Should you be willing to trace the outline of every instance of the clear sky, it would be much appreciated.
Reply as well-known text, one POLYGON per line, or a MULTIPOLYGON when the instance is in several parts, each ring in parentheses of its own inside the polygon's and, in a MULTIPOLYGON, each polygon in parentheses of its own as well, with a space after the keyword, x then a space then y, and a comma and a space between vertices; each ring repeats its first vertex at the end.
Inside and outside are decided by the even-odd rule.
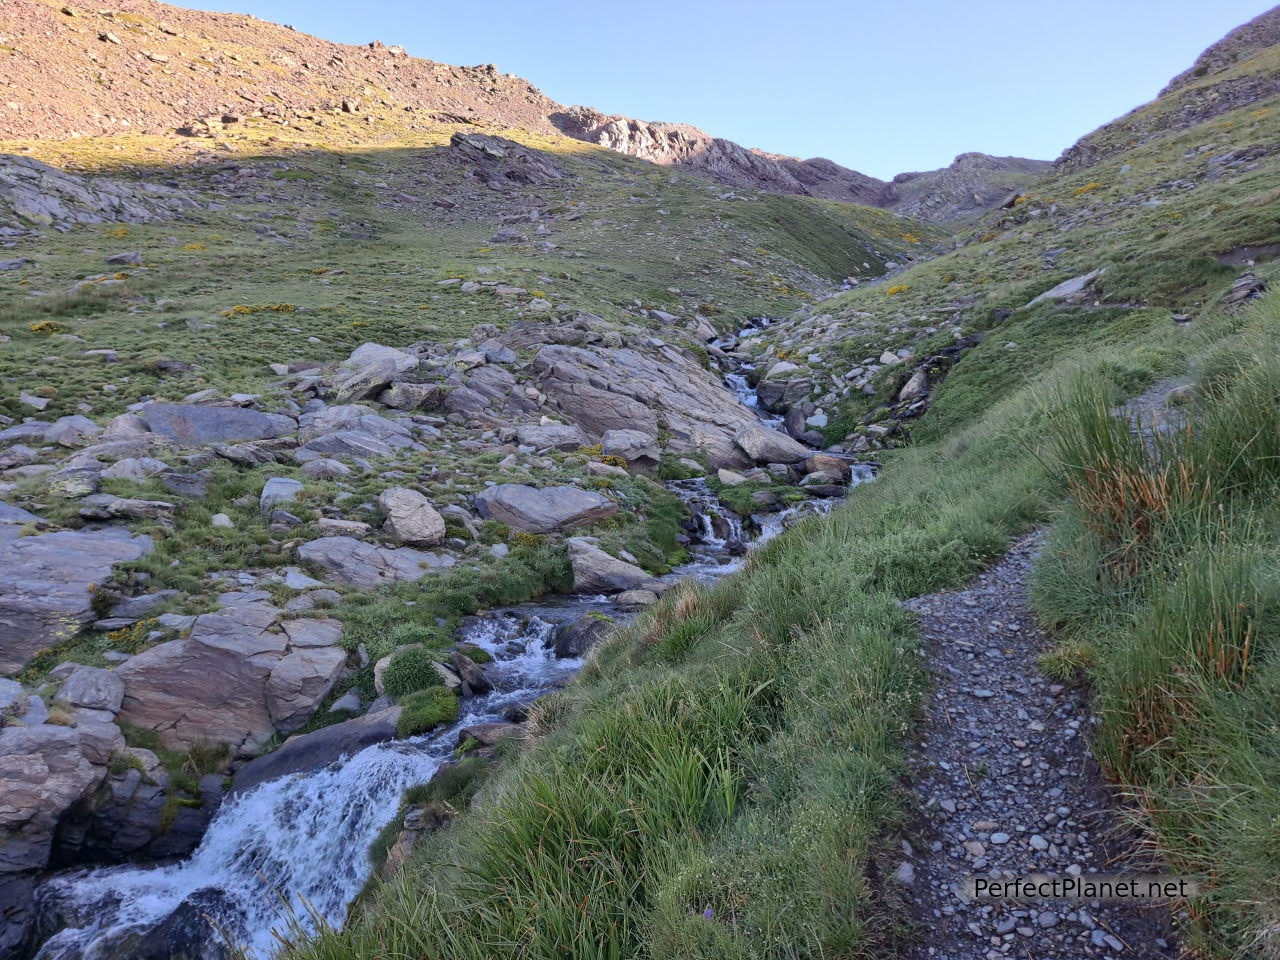
POLYGON ((898 2, 647 0, 625 4, 607 0, 419 0, 178 0, 183 6, 248 13, 339 42, 400 44, 415 56, 456 64, 495 63, 504 72, 522 75, 555 100, 644 119, 685 122, 751 147, 803 157, 823 156, 875 176, 937 168, 966 150, 1052 159, 1081 135, 1151 98, 1210 43, 1272 5, 1264 0, 904 0, 898 2))

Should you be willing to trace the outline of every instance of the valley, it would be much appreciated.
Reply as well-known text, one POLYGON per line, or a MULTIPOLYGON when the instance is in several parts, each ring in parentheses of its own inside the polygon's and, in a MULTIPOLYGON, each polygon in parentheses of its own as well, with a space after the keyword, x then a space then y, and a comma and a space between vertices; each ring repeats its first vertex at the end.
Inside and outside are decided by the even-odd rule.
POLYGON ((257 19, 126 0, 109 12, 19 0, 1 16, 0 80, 10 91, 0 139, 0 959, 431 957, 864 958, 1280 957, 1280 728, 1275 727, 1278 335, 1274 253, 1280 249, 1280 12, 1267 13, 1224 38, 1154 100, 1068 147, 1055 163, 965 153, 948 169, 878 181, 835 164, 753 151, 682 125, 649 123, 555 103, 519 77, 415 59, 394 45, 341 46, 257 19), (1119 862, 1202 880, 1202 896, 1151 910, 951 902, 964 875, 1005 868, 1106 872, 1119 862))

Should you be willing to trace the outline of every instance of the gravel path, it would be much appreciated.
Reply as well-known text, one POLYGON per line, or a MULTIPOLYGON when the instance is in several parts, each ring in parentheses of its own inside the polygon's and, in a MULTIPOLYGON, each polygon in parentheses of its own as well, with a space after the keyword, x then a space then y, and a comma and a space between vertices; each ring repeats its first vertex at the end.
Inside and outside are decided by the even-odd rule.
POLYGON ((1146 905, 1056 902, 1016 905, 964 902, 955 889, 967 875, 1160 872, 1137 861, 1118 828, 1117 800, 1087 748, 1090 712, 1083 691, 1053 683, 1039 671, 1036 658, 1050 643, 1027 609, 1025 584, 1038 541, 1030 537, 963 590, 917 598, 906 605, 919 614, 935 684, 913 760, 912 784, 920 811, 905 843, 897 878, 908 886, 922 937, 904 956, 913 960, 1148 958, 1176 957, 1167 909, 1146 905))

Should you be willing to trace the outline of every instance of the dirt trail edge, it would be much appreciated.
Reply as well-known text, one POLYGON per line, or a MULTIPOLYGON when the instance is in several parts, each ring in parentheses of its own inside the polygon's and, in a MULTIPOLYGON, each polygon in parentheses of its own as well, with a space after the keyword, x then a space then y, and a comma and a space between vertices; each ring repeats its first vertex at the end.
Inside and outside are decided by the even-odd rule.
POLYGON ((906 887, 922 937, 903 954, 911 960, 1169 958, 1178 956, 1166 908, 1145 904, 1054 901, 1017 904, 965 901, 956 891, 970 875, 1056 875, 1160 872, 1139 859, 1134 838, 1121 835, 1120 801, 1092 757, 1087 741, 1092 718, 1084 692, 1055 683, 1040 672, 1036 658, 1049 647, 1050 639, 1036 624, 1027 605, 1027 578, 1040 541, 1030 536, 964 589, 917 598, 905 604, 919 615, 934 686, 912 760, 911 783, 919 808, 896 875, 906 887))

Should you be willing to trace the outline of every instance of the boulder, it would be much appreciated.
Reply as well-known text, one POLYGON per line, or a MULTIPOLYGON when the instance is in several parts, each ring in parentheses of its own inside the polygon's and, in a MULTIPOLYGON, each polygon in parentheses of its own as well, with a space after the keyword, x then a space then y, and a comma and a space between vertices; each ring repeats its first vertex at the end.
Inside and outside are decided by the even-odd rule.
POLYGON ((370 342, 366 342, 355 349, 341 365, 344 369, 359 370, 377 363, 390 363, 395 369, 395 375, 407 373, 417 368, 420 360, 416 354, 404 350, 370 342))
POLYGON ((757 386, 756 393, 759 405, 767 410, 780 413, 807 398, 812 390, 812 383, 806 379, 780 379, 763 379, 757 386))
POLYGON ((415 410, 436 410, 441 408, 446 394, 445 388, 440 384, 426 384, 394 381, 377 396, 377 401, 384 406, 406 411, 415 410))
POLYGON ((652 469, 657 467, 661 453, 656 436, 634 430, 609 430, 604 433, 601 444, 603 455, 621 457, 630 465, 646 469, 652 469))
POLYGON ((394 487, 383 491, 377 498, 377 504, 385 518, 383 530, 398 542, 414 546, 433 546, 443 541, 446 534, 445 521, 423 494, 405 487, 394 487))
POLYGON ((0 918, 0 957, 20 956, 35 917, 34 881, 37 873, 49 863, 55 831, 70 808, 93 791, 105 778, 105 769, 90 762, 80 748, 80 734, 71 727, 46 724, 32 727, 0 726, 0 833, 0 918))
POLYGON ((279 748, 242 766, 236 773, 232 785, 232 795, 241 794, 264 782, 288 775, 320 768, 344 756, 351 755, 373 744, 395 738, 400 707, 386 709, 324 727, 312 732, 291 737, 279 748))
POLYGON ((539 451, 551 449, 566 451, 575 451, 589 444, 589 438, 576 425, 553 423, 523 425, 516 428, 518 442, 523 445, 532 447, 539 451))
POLYGON ((531 365, 549 405, 593 437, 602 437, 608 430, 636 430, 655 438, 659 434, 658 421, 661 417, 669 436, 665 447, 675 454, 705 452, 713 467, 741 467, 748 462, 733 442, 734 435, 757 419, 691 351, 665 344, 643 351, 625 347, 584 348, 564 345, 542 346, 531 365))
POLYGON ((646 608, 656 603, 659 598, 657 593, 649 590, 638 589, 621 592, 613 597, 614 606, 621 610, 632 611, 646 608))
POLYGON ((377 396, 394 380, 398 373, 395 363, 390 360, 380 360, 347 372, 334 379, 334 398, 340 403, 346 403, 352 400, 359 400, 377 396))
POLYGON ((606 617, 587 615, 571 623, 563 624, 556 631, 554 642, 554 653, 557 658, 579 658, 611 632, 616 625, 614 621, 606 617))
POLYGON ((113 715, 119 712, 124 694, 124 682, 112 671, 90 666, 77 666, 64 680, 54 699, 55 703, 70 707, 77 707, 108 712, 113 715))
POLYGON ((266 481, 261 491, 259 501, 259 510, 261 515, 265 517, 270 516, 273 510, 285 503, 292 502, 303 489, 303 484, 295 479, 283 477, 272 477, 266 481))
POLYGON ((303 464, 301 471, 304 477, 311 479, 328 480, 342 479, 351 476, 353 471, 349 467, 337 460, 326 458, 314 459, 303 464))
MULTIPOLYGON (((96 531, 66 531, 7 539, 0 535, 0 673, 16 673, 35 652, 63 641, 93 620, 91 587, 108 581, 114 564, 135 561, 151 550, 151 538, 131 535, 126 529, 110 528, 96 531)), ((0 531, 15 525, 0 522, 0 531)))
POLYGON ((575 593, 600 594, 615 593, 637 589, 653 589, 656 584, 655 579, 639 567, 611 556, 586 538, 576 537, 568 541, 569 554, 574 578, 573 588, 575 593))
POLYGON ((450 653, 450 664, 453 671, 459 678, 462 695, 470 696, 483 694, 493 689, 493 685, 485 675, 481 666, 461 652, 455 650, 450 653))
POLYGON ((395 446, 367 431, 361 430, 345 430, 332 432, 308 441, 300 447, 295 455, 295 459, 302 461, 324 458, 374 458, 391 456, 396 450, 395 446))
POLYGON ((1100 268, 1058 284, 1029 301, 1028 307, 1044 302, 1053 302, 1076 299, 1083 295, 1091 283, 1105 272, 1105 268, 1100 268))
POLYGON ((481 490, 475 497, 476 507, 481 517, 503 523, 514 530, 532 533, 549 533, 568 528, 585 526, 617 514, 618 507, 612 500, 600 494, 570 486, 559 486, 540 489, 521 484, 501 484, 481 490))
POLYGON ((929 390, 929 384, 926 372, 922 370, 916 370, 897 394, 898 401, 906 401, 918 398, 927 394, 929 390))
POLYGON ((153 401, 138 412, 151 432, 188 444, 270 439, 295 434, 298 422, 287 416, 265 413, 235 406, 161 403, 153 401))
POLYGON ((757 423, 747 427, 735 436, 735 443, 754 461, 762 463, 795 463, 806 459, 811 454, 810 450, 786 435, 757 423))
POLYGON ((525 728, 519 724, 500 721, 475 724, 459 729, 457 742, 460 747, 471 741, 485 748, 494 747, 504 740, 523 738, 525 734, 525 728))
POLYGON ((330 536, 311 541, 297 548, 299 558, 318 567, 327 580, 349 586, 371 589, 386 583, 417 580, 431 570, 452 566, 455 561, 451 556, 404 547, 396 549, 381 547, 345 536, 330 536))
POLYGON ((72 448, 85 446, 102 433, 102 429, 93 421, 82 415, 72 415, 59 418, 45 434, 45 440, 66 447, 72 448))
POLYGON ((179 748, 206 741, 227 743, 239 754, 250 754, 261 748, 275 734, 275 722, 267 707, 266 684, 274 668, 285 656, 287 641, 285 635, 269 631, 280 611, 265 603, 247 603, 197 617, 187 638, 163 643, 137 654, 115 671, 126 685, 120 720, 159 732, 168 747, 179 748))
POLYGON ((295 731, 306 723, 324 698, 329 694, 341 673, 346 661, 346 653, 336 646, 309 646, 295 649, 278 662, 272 670, 266 684, 266 701, 268 710, 278 732, 288 733, 295 731))
POLYGON ((820 473, 846 478, 851 475, 851 466, 847 461, 833 455, 822 453, 814 453, 807 458, 804 465, 807 474, 820 473))

